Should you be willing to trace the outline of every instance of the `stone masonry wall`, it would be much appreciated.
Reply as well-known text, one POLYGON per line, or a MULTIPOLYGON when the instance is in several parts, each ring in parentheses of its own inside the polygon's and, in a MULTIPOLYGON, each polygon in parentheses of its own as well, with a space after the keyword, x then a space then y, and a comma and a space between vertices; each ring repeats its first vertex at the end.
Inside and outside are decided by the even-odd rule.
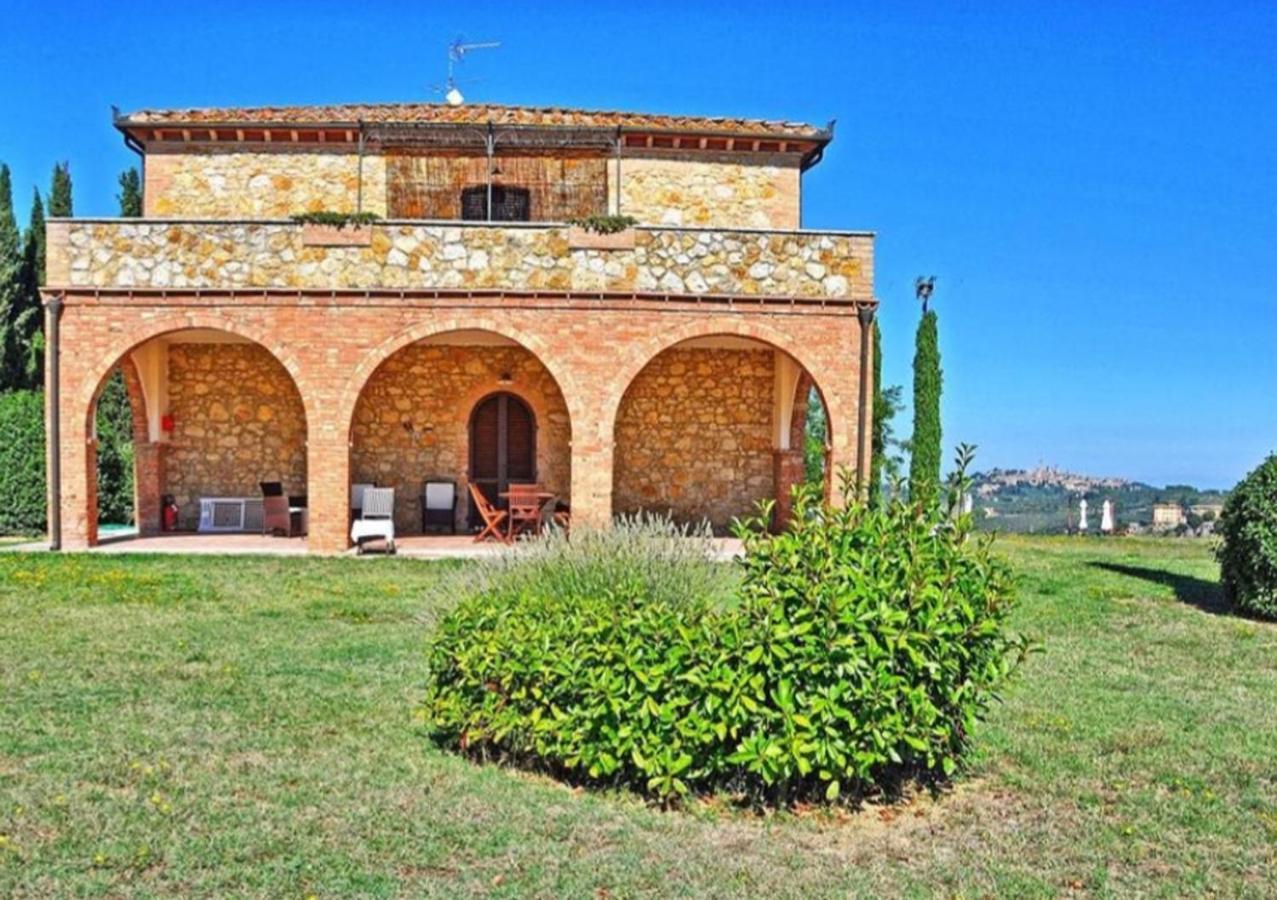
MULTIPOLYGON (((285 218, 305 211, 355 211, 358 199, 359 161, 355 153, 278 151, 252 152, 238 150, 170 153, 149 153, 145 162, 144 214, 152 218, 285 218)), ((365 156, 363 163, 363 209, 386 215, 385 162, 381 156, 365 156)))
POLYGON ((786 229, 798 229, 801 215, 800 166, 797 154, 767 156, 761 165, 756 154, 746 157, 724 154, 709 161, 699 156, 674 156, 622 159, 621 212, 648 224, 786 229))
POLYGON ((231 223, 56 221, 49 224, 48 284, 100 287, 211 288, 460 288, 590 292, 605 291, 735 295, 872 300, 872 236, 816 233, 763 233, 707 230, 639 229, 633 250, 571 249, 565 229, 387 224, 372 227, 369 246, 342 247, 304 246, 302 228, 290 223, 231 223))
POLYGON ((194 528, 198 523, 200 496, 261 496, 259 481, 282 481, 287 494, 303 494, 307 492, 306 419, 300 395, 287 371, 266 349, 254 344, 214 344, 174 343, 169 348, 169 407, 175 425, 164 455, 164 493, 173 493, 179 508, 181 528, 194 528))
MULTIPOLYGON (((359 157, 344 149, 301 150, 294 147, 266 150, 231 144, 223 148, 200 147, 148 153, 145 164, 145 216, 169 218, 281 218, 300 212, 321 210, 354 211, 359 193, 359 157)), ((622 158, 620 185, 622 211, 647 224, 796 229, 800 219, 800 160, 798 154, 694 154, 658 151, 649 155, 627 155, 622 158)), ((412 217, 412 211, 459 218, 459 210, 439 206, 388 202, 388 172, 401 170, 410 153, 402 150, 389 157, 372 152, 363 157, 363 209, 383 215, 412 217)), ((584 161, 573 156, 564 164, 602 167, 598 173, 614 203, 617 178, 612 160, 606 155, 584 161)), ((413 154, 417 165, 455 166, 456 156, 413 154)), ((506 181, 518 183, 518 160, 503 160, 506 181)), ((533 215, 545 219, 545 211, 533 215)))
POLYGON ((774 352, 770 350, 672 349, 660 354, 640 372, 621 401, 616 423, 613 501, 616 512, 633 512, 640 509, 671 513, 678 521, 695 522, 707 517, 717 531, 725 530, 733 517, 752 513, 756 501, 773 497, 774 480, 772 447, 773 381, 774 352))
POLYGON ((566 501, 570 494, 570 422, 564 398, 550 373, 533 354, 519 347, 415 344, 400 350, 383 363, 370 378, 356 406, 352 428, 351 483, 372 483, 396 488, 395 515, 397 533, 414 534, 421 531, 420 496, 424 480, 439 477, 458 482, 457 528, 464 532, 468 508, 469 418, 476 403, 494 391, 508 391, 524 398, 537 418, 537 480, 566 501), (511 384, 498 383, 503 373, 511 376, 511 384))

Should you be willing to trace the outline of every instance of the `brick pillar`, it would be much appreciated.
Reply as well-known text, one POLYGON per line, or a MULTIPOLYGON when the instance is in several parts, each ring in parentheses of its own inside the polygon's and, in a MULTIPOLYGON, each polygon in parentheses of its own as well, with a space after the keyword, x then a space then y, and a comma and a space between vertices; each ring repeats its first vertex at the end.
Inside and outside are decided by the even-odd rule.
POLYGON ((87 421, 87 409, 78 399, 71 384, 64 381, 61 392, 61 445, 58 449, 61 461, 61 499, 62 547, 68 550, 82 550, 97 543, 96 500, 96 447, 85 428, 87 421))
POLYGON ((604 528, 610 527, 612 519, 613 448, 611 442, 578 440, 574 436, 571 453, 571 507, 573 527, 604 528))
POLYGON ((350 451, 346 430, 330 422, 314 422, 309 424, 307 451, 307 488, 309 512, 308 550, 318 553, 343 553, 349 546, 349 514, 350 451))
POLYGON ((583 392, 577 396, 567 395, 572 425, 571 448, 571 513, 573 527, 608 528, 612 522, 613 463, 614 459, 613 432, 615 410, 604 393, 583 392))
POLYGON ((164 444, 146 441, 134 444, 135 474, 135 495, 134 499, 136 523, 141 535, 151 535, 159 533, 162 529, 161 501, 164 490, 164 444))
POLYGON ((773 451, 773 468, 776 504, 774 509, 773 524, 774 530, 783 530, 791 520, 793 511, 792 496, 792 488, 803 481, 805 474, 805 464, 802 449, 778 449, 773 451))

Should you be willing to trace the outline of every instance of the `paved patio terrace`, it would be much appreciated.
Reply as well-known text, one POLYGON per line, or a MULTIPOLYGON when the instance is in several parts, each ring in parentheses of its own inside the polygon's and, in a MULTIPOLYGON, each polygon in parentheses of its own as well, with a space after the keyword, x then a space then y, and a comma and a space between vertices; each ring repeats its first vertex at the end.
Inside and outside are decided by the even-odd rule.
MULTIPOLYGON (((109 555, 128 554, 270 556, 307 556, 306 538, 289 538, 251 534, 219 534, 171 533, 162 535, 140 536, 134 534, 104 537, 100 544, 84 552, 109 555)), ((471 559, 498 555, 507 546, 493 542, 477 544, 470 535, 413 535, 397 538, 398 557, 425 559, 471 559)), ((736 538, 715 538, 717 558, 725 561, 740 555, 742 546, 736 538)), ((0 552, 48 552, 47 540, 0 547, 0 552)), ((358 558, 365 559, 387 558, 385 554, 372 550, 358 558)), ((345 555, 356 557, 355 551, 352 547, 345 555)))

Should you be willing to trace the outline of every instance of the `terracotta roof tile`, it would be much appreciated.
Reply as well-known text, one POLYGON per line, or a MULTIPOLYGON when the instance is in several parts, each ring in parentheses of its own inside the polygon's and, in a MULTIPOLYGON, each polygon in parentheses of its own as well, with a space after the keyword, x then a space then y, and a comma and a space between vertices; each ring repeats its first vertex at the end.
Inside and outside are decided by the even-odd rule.
POLYGON ((305 125, 346 124, 362 121, 371 124, 478 124, 613 128, 618 127, 673 132, 715 132, 764 136, 821 139, 829 137, 827 131, 805 123, 755 119, 650 114, 618 111, 599 111, 546 107, 511 106, 494 104, 467 104, 460 106, 432 103, 382 103, 309 106, 284 106, 155 110, 140 110, 120 117, 116 123, 121 126, 167 124, 288 124, 305 125))

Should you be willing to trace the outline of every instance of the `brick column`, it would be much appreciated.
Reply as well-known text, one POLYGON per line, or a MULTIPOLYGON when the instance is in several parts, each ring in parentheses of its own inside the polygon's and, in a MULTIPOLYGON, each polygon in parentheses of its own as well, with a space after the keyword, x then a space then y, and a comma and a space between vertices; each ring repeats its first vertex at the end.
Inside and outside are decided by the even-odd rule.
POLYGON ((570 411, 572 427, 571 446, 571 513, 573 527, 608 528, 612 521, 613 466, 614 462, 613 427, 615 408, 607 396, 596 384, 594 390, 582 389, 578 394, 565 396, 570 411))
POLYGON ((773 518, 773 529, 777 531, 783 530, 791 520, 793 511, 792 488, 803 481, 805 474, 805 462, 802 449, 773 449, 773 467, 776 503, 773 518))
POLYGON ((573 527, 602 528, 610 527, 612 519, 613 448, 611 442, 578 440, 574 438, 572 443, 571 478, 571 502, 573 527))
POLYGON ((350 453, 346 430, 331 422, 310 422, 307 449, 307 487, 309 511, 308 550, 319 553, 342 553, 349 547, 349 491, 350 453))
POLYGON ((68 550, 82 550, 97 543, 96 507, 96 446, 90 439, 85 427, 88 419, 87 409, 78 399, 74 382, 64 378, 61 394, 60 413, 61 445, 58 449, 61 462, 61 504, 62 548, 68 550))
POLYGON ((136 522, 141 535, 151 535, 159 533, 162 529, 161 501, 164 490, 164 472, 163 465, 165 444, 146 441, 134 444, 134 463, 135 483, 134 502, 136 522))

